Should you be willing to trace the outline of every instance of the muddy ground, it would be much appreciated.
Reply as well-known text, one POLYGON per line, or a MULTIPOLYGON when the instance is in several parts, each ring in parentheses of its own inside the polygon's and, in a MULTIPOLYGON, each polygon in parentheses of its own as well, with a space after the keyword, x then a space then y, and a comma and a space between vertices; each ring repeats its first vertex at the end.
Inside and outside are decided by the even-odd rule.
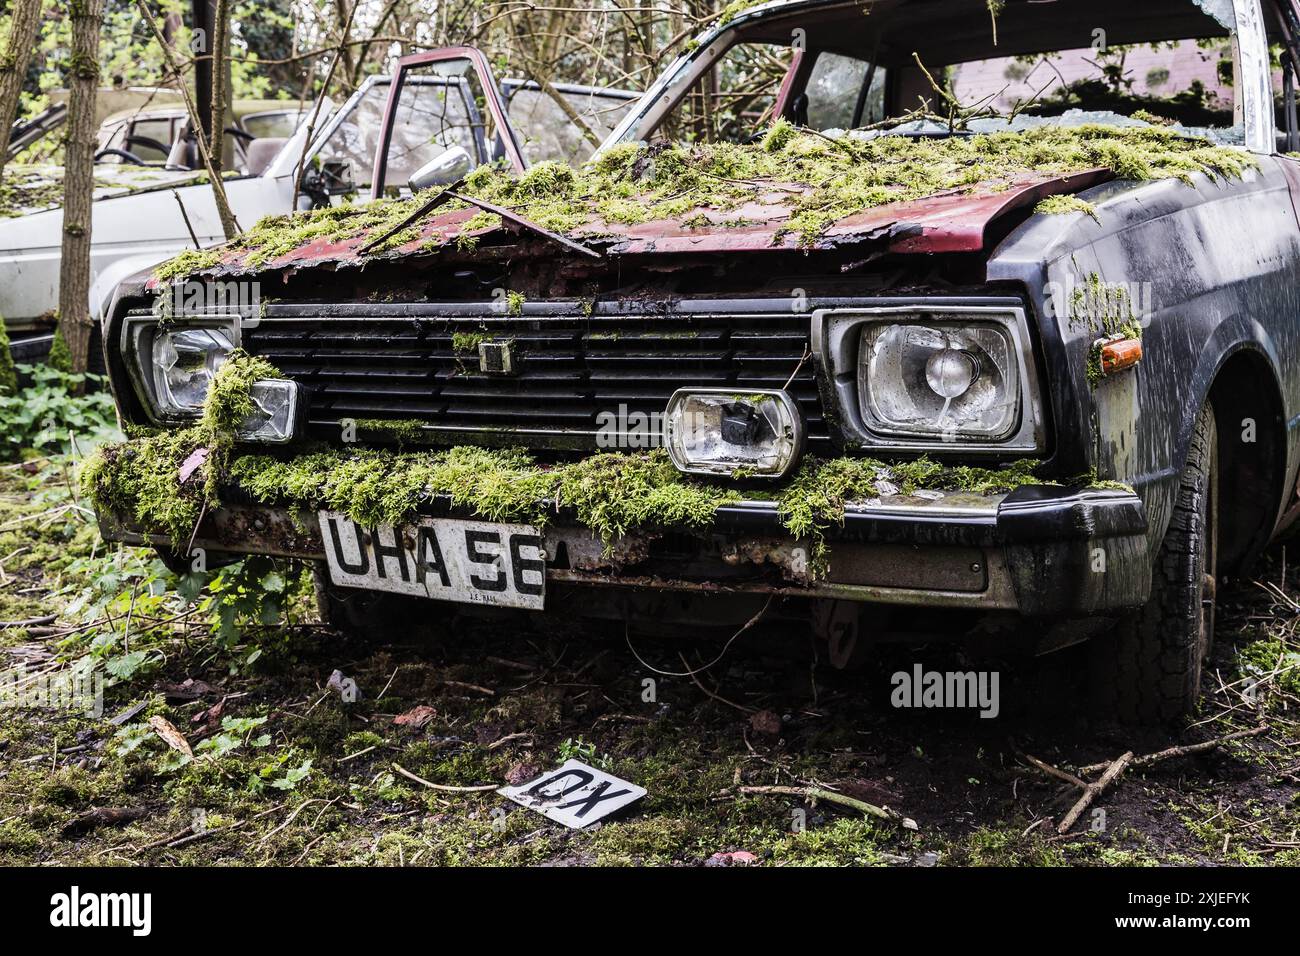
POLYGON ((0 864, 558 865, 865 864, 882 866, 1300 864, 1300 641, 1296 637, 1300 576, 1279 547, 1249 581, 1224 594, 1203 712, 1177 731, 1140 734, 1085 718, 1077 649, 1040 661, 968 661, 954 648, 891 649, 851 670, 835 670, 805 634, 758 626, 735 641, 719 663, 692 677, 663 676, 708 664, 722 644, 653 633, 630 638, 617 626, 448 619, 446 607, 428 605, 426 619, 373 639, 343 636, 316 621, 309 580, 272 570, 252 583, 217 580, 188 603, 150 553, 104 546, 73 486, 67 460, 0 467, 0 622, 38 621, 0 629, 0 668, 31 682, 94 661, 112 674, 101 717, 10 707, 0 710, 0 864), (648 796, 618 817, 581 831, 569 830, 484 789, 524 779, 574 756, 647 788, 648 796), (913 663, 999 669, 1003 712, 989 721, 967 712, 902 712, 890 707, 888 674, 913 663), (1065 770, 1216 738, 1262 725, 1265 732, 1125 773, 1064 836, 1055 830, 1079 792, 1030 765, 1027 754, 1065 770), (262 587, 286 594, 285 619, 258 625, 262 587), (818 788, 890 810, 891 820, 807 795, 818 788), (168 724, 187 739, 167 745, 168 724))

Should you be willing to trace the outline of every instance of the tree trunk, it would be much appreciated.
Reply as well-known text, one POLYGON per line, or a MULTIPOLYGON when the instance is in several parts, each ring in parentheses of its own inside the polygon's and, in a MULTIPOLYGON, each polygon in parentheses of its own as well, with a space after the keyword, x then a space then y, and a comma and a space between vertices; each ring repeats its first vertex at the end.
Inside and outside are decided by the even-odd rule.
POLYGON ((40 24, 41 0, 14 0, 11 4, 11 22, 10 31, 0 57, 0 180, 3 175, 13 122, 16 116, 21 90, 40 24))
POLYGON ((70 91, 65 154, 63 224, 59 301, 59 332, 69 349, 72 371, 84 372, 88 365, 91 324, 88 299, 91 276, 90 250, 95 138, 95 101, 98 78, 98 52, 104 0, 72 0, 68 7, 71 24, 71 60, 68 77, 70 91))
MULTIPOLYGON (((226 113, 227 100, 226 65, 229 48, 230 13, 228 0, 216 0, 213 22, 211 49, 211 79, 210 126, 211 132, 210 141, 212 150, 211 164, 214 171, 220 175, 224 165, 226 113)), ((233 229, 226 229, 226 238, 233 238, 233 229)))
MULTIPOLYGON (((204 166, 209 178, 217 211, 227 238, 231 238, 239 233, 238 221, 230 207, 221 176, 213 170, 211 151, 209 147, 210 138, 204 133, 203 126, 210 123, 211 112, 203 110, 202 105, 192 97, 171 45, 167 40, 155 21, 153 12, 149 9, 144 0, 136 0, 142 17, 149 26, 167 66, 167 74, 183 97, 204 166)), ((202 6, 204 0, 196 0, 198 6, 202 6)))

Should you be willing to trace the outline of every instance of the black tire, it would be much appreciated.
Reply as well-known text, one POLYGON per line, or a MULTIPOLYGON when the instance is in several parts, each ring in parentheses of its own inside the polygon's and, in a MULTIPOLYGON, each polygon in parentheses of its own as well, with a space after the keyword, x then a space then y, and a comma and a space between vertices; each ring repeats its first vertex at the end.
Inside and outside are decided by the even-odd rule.
POLYGON ((369 639, 385 639, 410 631, 413 619, 410 613, 410 600, 398 595, 341 587, 330 582, 328 570, 324 562, 314 562, 313 567, 313 583, 319 615, 322 623, 345 635, 369 639))
POLYGON ((1211 406, 1204 405, 1193 427, 1187 463, 1182 474, 1171 520, 1154 566, 1151 596, 1145 606, 1123 617, 1111 633, 1092 640, 1090 672, 1094 707, 1099 717, 1139 724, 1160 724, 1193 714, 1199 701, 1202 667, 1213 641, 1218 500, 1217 430, 1211 406))

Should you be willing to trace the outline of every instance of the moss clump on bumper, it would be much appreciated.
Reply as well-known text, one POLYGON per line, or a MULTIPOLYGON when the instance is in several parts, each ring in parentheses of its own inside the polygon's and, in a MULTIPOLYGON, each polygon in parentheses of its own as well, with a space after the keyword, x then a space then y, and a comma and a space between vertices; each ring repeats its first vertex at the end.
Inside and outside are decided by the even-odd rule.
POLYGON ((170 537, 179 546, 193 534, 205 506, 217 506, 217 490, 233 453, 235 429, 255 410, 251 395, 253 384, 260 379, 280 377, 277 369, 264 360, 236 351, 217 373, 210 386, 198 424, 187 429, 160 432, 118 444, 100 446, 85 460, 80 471, 80 483, 99 509, 133 516, 143 529, 170 537))
MULTIPOLYGON (((550 464, 538 462, 525 450, 459 446, 437 451, 402 452, 376 449, 328 449, 286 457, 250 454, 232 458, 219 475, 211 471, 205 488, 189 487, 178 478, 183 464, 199 449, 210 446, 210 438, 201 427, 143 438, 102 449, 86 466, 82 483, 99 508, 134 518, 144 530, 167 535, 180 545, 192 534, 205 501, 214 506, 219 488, 234 485, 261 504, 304 510, 326 508, 343 513, 366 526, 407 521, 435 498, 447 498, 460 511, 489 521, 517 521, 545 526, 563 510, 607 543, 629 532, 670 528, 707 530, 720 507, 746 498, 772 500, 792 537, 813 540, 820 555, 825 529, 843 521, 846 505, 926 489, 989 494, 1043 481, 1032 474, 1036 462, 1022 461, 1005 470, 946 468, 927 460, 890 465, 870 459, 806 460, 793 479, 780 487, 760 486, 740 490, 735 483, 701 481, 679 473, 662 449, 643 453, 601 453, 577 462, 550 464)), ((215 468, 219 459, 210 459, 204 468, 215 468)))
POLYGON ((268 362, 238 352, 217 372, 198 422, 190 428, 156 433, 100 448, 88 458, 81 472, 82 487, 98 508, 133 520, 143 532, 167 536, 178 548, 192 537, 205 509, 219 507, 221 489, 234 485, 261 504, 299 509, 329 508, 368 526, 403 523, 434 499, 447 498, 457 510, 491 521, 520 521, 544 526, 563 510, 607 543, 633 531, 668 528, 707 529, 719 508, 744 498, 773 500, 791 536, 814 541, 821 555, 824 531, 843 520, 847 504, 929 489, 988 494, 1044 482, 1032 473, 1038 462, 1023 460, 1001 470, 942 466, 926 459, 890 465, 870 458, 806 459, 792 479, 780 486, 755 484, 741 492, 738 482, 710 482, 680 474, 663 449, 640 453, 599 453, 577 462, 544 463, 524 450, 458 446, 441 450, 405 451, 371 448, 326 448, 285 455, 236 454, 235 429, 254 410, 250 392, 255 381, 280 375, 268 362))

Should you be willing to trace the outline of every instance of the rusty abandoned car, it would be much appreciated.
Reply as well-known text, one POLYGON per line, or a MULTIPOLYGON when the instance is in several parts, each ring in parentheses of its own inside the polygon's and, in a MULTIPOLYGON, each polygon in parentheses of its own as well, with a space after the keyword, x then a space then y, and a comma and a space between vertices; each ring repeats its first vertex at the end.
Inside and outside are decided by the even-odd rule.
POLYGON ((393 98, 374 158, 373 195, 405 178, 410 197, 268 220, 226 246, 189 254, 121 285, 103 333, 112 385, 130 441, 100 451, 84 470, 107 539, 153 544, 178 563, 252 552, 314 561, 322 607, 340 627, 439 617, 431 598, 470 605, 740 626, 760 611, 800 620, 837 646, 939 632, 1046 651, 1088 642, 1097 701, 1119 719, 1159 722, 1195 709, 1218 589, 1296 518, 1300 445, 1300 173, 1295 88, 1300 7, 1294 0, 785 1, 730 8, 629 110, 583 169, 527 163, 483 58, 467 49, 404 60, 392 96, 453 71, 485 92, 485 127, 446 130, 430 143, 393 135, 393 98), (1206 74, 1173 96, 1124 78, 1123 54, 1139 49, 1186 50, 1206 74), (258 301, 221 309, 189 289, 253 287, 258 301), (1120 67, 1076 82, 1061 74, 1069 56, 1120 67), (477 135, 493 163, 464 169, 477 135))

